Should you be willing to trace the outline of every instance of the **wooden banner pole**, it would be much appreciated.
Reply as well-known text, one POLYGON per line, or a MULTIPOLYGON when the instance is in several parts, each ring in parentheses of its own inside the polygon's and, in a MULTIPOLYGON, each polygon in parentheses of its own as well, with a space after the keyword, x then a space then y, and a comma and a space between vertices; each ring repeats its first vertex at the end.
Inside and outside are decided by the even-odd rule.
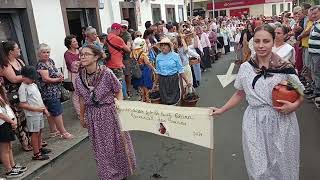
POLYGON ((211 142, 210 140, 211 144, 211 147, 209 157, 210 161, 209 159, 209 170, 210 180, 213 180, 214 179, 214 175, 213 171, 214 173, 213 167, 214 169, 214 119, 211 115, 210 122, 211 120, 211 142))

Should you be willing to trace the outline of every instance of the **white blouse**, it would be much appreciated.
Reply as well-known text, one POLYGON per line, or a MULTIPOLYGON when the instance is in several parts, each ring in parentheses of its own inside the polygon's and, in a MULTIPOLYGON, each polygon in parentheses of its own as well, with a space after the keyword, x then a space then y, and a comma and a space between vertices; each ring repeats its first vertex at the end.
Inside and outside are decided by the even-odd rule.
POLYGON ((283 45, 279 47, 275 47, 275 45, 272 50, 272 51, 278 55, 284 60, 288 62, 292 62, 290 63, 295 64, 295 52, 294 48, 290 45, 286 43, 284 44, 283 45))

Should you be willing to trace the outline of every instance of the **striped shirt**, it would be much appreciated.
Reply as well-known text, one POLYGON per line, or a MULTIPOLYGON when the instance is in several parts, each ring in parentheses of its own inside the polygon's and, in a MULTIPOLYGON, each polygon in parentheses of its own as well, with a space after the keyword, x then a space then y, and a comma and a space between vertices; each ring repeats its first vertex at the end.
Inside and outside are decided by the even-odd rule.
POLYGON ((311 53, 315 53, 320 54, 320 20, 319 20, 317 21, 316 21, 313 27, 313 29, 311 33, 310 32, 309 45, 308 51, 311 53))

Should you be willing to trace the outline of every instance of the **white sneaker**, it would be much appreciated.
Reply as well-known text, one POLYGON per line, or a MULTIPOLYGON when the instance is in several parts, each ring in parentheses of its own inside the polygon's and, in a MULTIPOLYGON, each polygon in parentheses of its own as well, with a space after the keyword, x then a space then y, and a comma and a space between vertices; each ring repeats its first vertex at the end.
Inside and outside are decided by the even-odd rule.
POLYGON ((28 168, 24 166, 21 166, 21 165, 17 163, 14 167, 11 168, 19 170, 23 172, 27 171, 28 168))
POLYGON ((15 178, 23 176, 23 174, 26 172, 23 172, 17 169, 13 169, 10 171, 12 172, 6 173, 6 178, 9 178, 7 179, 11 178, 15 178))

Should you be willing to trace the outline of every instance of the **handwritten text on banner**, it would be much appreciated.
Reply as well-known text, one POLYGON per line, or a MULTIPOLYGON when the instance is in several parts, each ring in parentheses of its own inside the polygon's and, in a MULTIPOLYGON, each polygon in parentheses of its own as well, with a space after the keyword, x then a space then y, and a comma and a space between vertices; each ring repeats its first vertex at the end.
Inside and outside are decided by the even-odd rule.
POLYGON ((213 120, 209 113, 210 110, 206 108, 186 107, 171 106, 146 103, 134 101, 121 101, 119 104, 119 113, 122 129, 124 131, 129 131, 133 130, 144 131, 184 141, 208 148, 213 149, 213 120))

